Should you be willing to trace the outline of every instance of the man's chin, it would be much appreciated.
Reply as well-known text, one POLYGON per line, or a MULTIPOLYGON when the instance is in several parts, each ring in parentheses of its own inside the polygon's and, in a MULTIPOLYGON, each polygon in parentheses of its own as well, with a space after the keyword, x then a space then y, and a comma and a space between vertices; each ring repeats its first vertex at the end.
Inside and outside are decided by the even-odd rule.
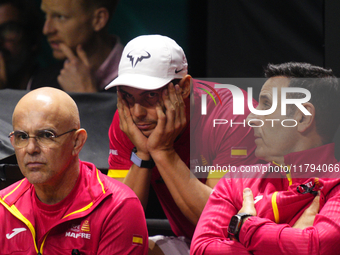
POLYGON ((260 151, 262 150, 258 148, 255 149, 255 154, 256 158, 263 160, 264 160, 268 161, 266 159, 266 155, 262 152, 264 151, 260 151))
POLYGON ((65 60, 66 58, 66 57, 62 51, 58 50, 53 50, 53 57, 57 60, 65 60))
POLYGON ((146 137, 149 137, 153 131, 154 129, 150 130, 141 130, 142 134, 146 137))

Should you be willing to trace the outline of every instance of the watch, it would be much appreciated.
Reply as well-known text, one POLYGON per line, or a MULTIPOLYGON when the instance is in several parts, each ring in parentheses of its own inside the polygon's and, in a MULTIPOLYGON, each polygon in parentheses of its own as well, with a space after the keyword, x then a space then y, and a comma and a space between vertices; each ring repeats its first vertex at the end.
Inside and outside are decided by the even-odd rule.
POLYGON ((240 231, 243 221, 244 218, 248 217, 253 216, 253 215, 246 213, 241 213, 234 215, 231 219, 228 228, 228 232, 230 235, 238 240, 238 235, 240 231))
POLYGON ((143 160, 136 155, 137 150, 136 147, 134 147, 131 153, 131 155, 130 160, 136 165, 141 168, 147 168, 152 169, 155 165, 155 164, 151 157, 151 159, 147 161, 143 160))

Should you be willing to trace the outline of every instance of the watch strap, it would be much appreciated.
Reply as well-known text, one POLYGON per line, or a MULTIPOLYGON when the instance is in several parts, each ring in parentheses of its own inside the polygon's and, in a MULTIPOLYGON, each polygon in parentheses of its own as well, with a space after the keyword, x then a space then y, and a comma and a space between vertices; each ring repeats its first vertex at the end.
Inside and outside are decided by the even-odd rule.
POLYGON ((143 160, 136 155, 137 151, 136 147, 134 147, 131 153, 131 155, 130 160, 136 165, 141 168, 145 168, 152 169, 155 165, 155 164, 151 157, 151 159, 147 161, 145 160, 143 160))
POLYGON ((237 240, 238 240, 238 236, 241 228, 243 224, 243 219, 247 217, 253 216, 253 215, 246 213, 240 213, 235 215, 234 215, 231 220, 229 224, 228 231, 228 232, 231 236, 237 240), (238 223, 232 222, 234 218, 238 219, 238 223), (237 224, 237 226, 231 226, 231 224, 237 224))
POLYGON ((246 217, 254 216, 252 215, 247 213, 238 213, 240 214, 236 214, 242 218, 240 219, 244 219, 246 217))

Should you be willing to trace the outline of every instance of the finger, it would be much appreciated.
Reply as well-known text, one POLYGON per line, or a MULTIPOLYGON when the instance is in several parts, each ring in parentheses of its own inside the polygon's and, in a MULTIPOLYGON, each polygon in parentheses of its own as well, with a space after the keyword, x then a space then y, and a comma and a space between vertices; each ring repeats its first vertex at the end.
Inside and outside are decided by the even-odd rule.
POLYGON ((157 103, 156 108, 157 117, 158 117, 156 129, 160 131, 161 130, 163 131, 165 129, 167 124, 168 124, 169 120, 166 115, 165 115, 163 110, 160 104, 161 103, 157 103))
POLYGON ((60 48, 67 58, 71 61, 77 60, 78 59, 72 51, 70 47, 69 47, 65 44, 64 43, 60 43, 60 48))
POLYGON ((120 115, 122 108, 121 95, 119 91, 117 91, 117 110, 119 111, 119 115, 120 115))
POLYGON ((138 128, 133 120, 128 103, 127 102, 123 97, 121 93, 120 94, 120 100, 119 98, 121 105, 121 112, 123 116, 124 120, 124 122, 126 130, 129 130, 138 129, 138 128))
POLYGON ((81 60, 86 66, 90 66, 89 61, 87 57, 87 55, 86 53, 83 49, 81 45, 79 44, 76 49, 77 53, 78 56, 81 60))
POLYGON ((180 89, 178 85, 173 85, 173 83, 170 83, 170 90, 169 88, 170 99, 174 107, 175 111, 175 122, 176 126, 175 127, 177 128, 181 127, 181 120, 180 115, 181 115, 180 111, 179 94, 179 89, 180 89))
POLYGON ((168 86, 169 96, 170 100, 173 104, 177 104, 178 102, 175 88, 174 84, 171 82, 168 86))
POLYGON ((172 82, 168 85, 169 91, 169 95, 170 101, 172 104, 175 110, 175 116, 176 120, 179 119, 180 114, 178 94, 178 90, 177 92, 174 85, 172 82))
POLYGON ((60 85, 63 84, 64 81, 63 76, 61 73, 59 76, 58 74, 57 80, 60 85))
POLYGON ((179 117, 182 124, 183 125, 187 124, 186 123, 186 108, 182 95, 182 91, 181 87, 177 84, 175 87, 176 92, 179 104, 179 117))
POLYGON ((120 118, 124 118, 124 122, 126 118, 124 103, 124 99, 123 99, 121 94, 119 91, 117 94, 117 107, 119 114, 120 118))
POLYGON ((175 108, 170 99, 170 85, 172 85, 172 83, 170 83, 168 87, 169 88, 164 89, 162 95, 163 102, 166 110, 165 112, 167 119, 167 123, 169 127, 173 127, 174 125, 175 117, 176 115, 175 108))
POLYGON ((319 213, 320 205, 320 195, 318 192, 318 195, 316 195, 311 204, 308 208, 308 212, 315 215, 319 213))

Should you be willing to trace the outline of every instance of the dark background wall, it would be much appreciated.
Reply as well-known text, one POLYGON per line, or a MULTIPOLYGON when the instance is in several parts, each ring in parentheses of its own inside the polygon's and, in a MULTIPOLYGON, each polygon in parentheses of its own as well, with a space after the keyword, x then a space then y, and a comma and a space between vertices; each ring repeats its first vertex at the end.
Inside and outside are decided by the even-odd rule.
MULTIPOLYGON (((279 63, 289 61, 301 61, 332 68, 335 72, 340 74, 338 45, 340 41, 340 19, 337 11, 340 7, 340 2, 336 0, 288 0, 284 1, 242 0, 196 0, 175 0, 171 1, 159 0, 120 0, 117 10, 110 24, 110 31, 120 36, 122 43, 125 44, 134 37, 144 34, 163 34, 175 39, 185 50, 189 63, 189 72, 196 77, 263 77, 263 67, 268 63, 279 63)), ((42 65, 46 66, 53 62, 49 47, 45 41, 39 58, 42 65)), ((41 0, 36 0, 39 7, 41 0)))
POLYGON ((230 77, 262 77, 263 67, 269 63, 278 63, 290 61, 307 62, 323 66, 324 62, 323 46, 324 42, 323 33, 323 0, 317 0, 313 1, 307 0, 264 1, 262 0, 230 0, 226 1, 220 0, 209 1, 208 13, 207 72, 207 76, 230 77))

